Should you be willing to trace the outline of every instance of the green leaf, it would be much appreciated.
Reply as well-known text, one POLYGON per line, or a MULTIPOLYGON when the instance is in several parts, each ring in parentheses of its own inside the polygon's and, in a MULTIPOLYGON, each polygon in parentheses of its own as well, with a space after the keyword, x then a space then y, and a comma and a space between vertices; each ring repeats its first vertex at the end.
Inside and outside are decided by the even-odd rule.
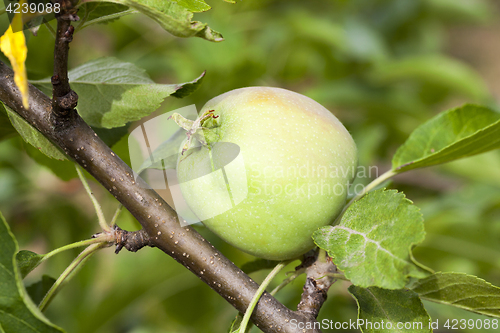
POLYGON ((266 269, 270 269, 274 268, 278 263, 279 265, 279 261, 268 260, 264 259, 257 259, 246 263, 242 265, 241 270, 247 274, 249 274, 253 272, 266 269))
POLYGON ((115 20, 123 16, 138 12, 126 6, 115 3, 103 2, 80 2, 78 6, 77 6, 80 19, 75 28, 76 30, 80 30, 84 28, 93 24, 100 23, 107 23, 115 20))
POLYGON ((382 62, 370 75, 373 80, 387 84, 407 80, 416 80, 441 86, 445 88, 453 90, 466 95, 472 98, 482 100, 489 96, 487 87, 481 76, 471 68, 463 63, 448 57, 440 55, 419 55, 405 58, 396 61, 386 62, 382 62))
POLYGON ((14 136, 18 134, 14 127, 12 125, 7 114, 7 112, 3 104, 3 103, 0 102, 0 141, 14 136))
POLYGON ((362 332, 368 333, 413 332, 411 333, 426 332, 433 332, 429 327, 430 319, 417 293, 406 289, 392 290, 388 290, 375 287, 363 288, 357 286, 351 285, 348 289, 355 299, 358 305, 358 320, 362 332))
POLYGON ((500 318, 500 288, 493 285, 475 276, 469 275, 462 273, 445 273, 439 272, 417 282, 412 288, 423 299, 456 307, 476 313, 493 317, 500 318))
POLYGON ((63 332, 63 330, 50 323, 37 308, 26 294, 16 263, 16 254, 18 250, 18 245, 5 220, 0 212, 0 300, 0 319, 1 327, 5 333, 50 333, 63 332))
MULTIPOLYGON (((109 57, 95 60, 69 71, 69 79, 73 90, 79 95, 78 112, 89 125, 96 127, 113 128, 123 126, 132 121, 138 120, 154 112, 165 98, 175 93, 182 97, 196 88, 203 77, 203 74, 195 80, 184 84, 157 84, 152 81, 143 70, 130 63, 123 62, 115 58, 109 57)), ((31 82, 47 90, 51 89, 50 77, 45 79, 31 82)))
MULTIPOLYGON (((161 0, 90 0, 92 1, 117 3, 134 9, 146 15, 161 25, 163 29, 175 36, 180 37, 199 37, 211 41, 218 42, 224 40, 221 34, 211 29, 207 24, 196 21, 192 21, 193 13, 183 6, 175 1, 161 0)), ((195 0, 184 0, 183 3, 189 6, 194 7, 195 0)), ((202 5, 197 2, 198 8, 202 5)))
POLYGON ((33 252, 25 250, 22 250, 17 253, 16 258, 18 267, 22 277, 23 278, 33 270, 39 265, 44 256, 33 252))
POLYGON ((320 228, 313 235, 313 239, 318 246, 326 250, 337 266, 353 284, 362 287, 376 286, 388 289, 400 289, 406 285, 410 277, 423 278, 429 274, 414 262, 411 253, 411 248, 424 240, 425 235, 422 215, 418 207, 414 206, 404 195, 394 190, 386 191, 382 189, 367 194, 361 199, 350 206, 342 218, 339 225, 320 228))
POLYGON ((25 141, 33 146, 38 149, 48 157, 60 160, 66 160, 66 155, 57 148, 43 135, 39 131, 33 127, 28 123, 19 115, 14 111, 7 106, 3 105, 7 111, 8 116, 13 126, 25 141))
POLYGON ((201 83, 206 73, 206 71, 204 71, 199 77, 194 80, 189 82, 183 83, 181 88, 175 91, 172 95, 173 97, 182 98, 186 97, 190 95, 195 91, 197 90, 201 83))
POLYGON ((401 172, 422 167, 426 167, 448 162, 465 157, 471 156, 500 148, 500 114, 481 106, 467 104, 459 108, 451 109, 440 114, 418 127, 397 151, 392 160, 393 171, 401 172))
POLYGON ((46 294, 50 289, 52 286, 56 281, 57 280, 47 275, 43 275, 41 280, 26 287, 26 289, 29 295, 35 304, 39 304, 43 299, 46 294))

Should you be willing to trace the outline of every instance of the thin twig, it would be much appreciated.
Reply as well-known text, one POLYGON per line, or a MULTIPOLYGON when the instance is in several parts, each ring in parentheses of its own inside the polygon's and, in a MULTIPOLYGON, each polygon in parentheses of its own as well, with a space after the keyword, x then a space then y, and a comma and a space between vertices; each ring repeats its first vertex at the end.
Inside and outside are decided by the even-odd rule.
MULTIPOLYGON (((30 110, 25 110, 22 106, 21 95, 14 81, 13 71, 0 61, 0 100, 24 118, 34 127, 87 171, 111 193, 117 200, 123 204, 140 223, 158 248, 165 252, 187 268, 207 284, 240 312, 245 311, 259 286, 191 227, 181 227, 178 221, 176 212, 153 190, 140 178, 135 178, 133 172, 97 135, 79 116, 76 112, 71 114, 67 121, 61 123, 51 117, 51 100, 34 86, 29 85, 29 96, 30 110)), ((303 331, 290 324, 291 319, 308 325, 307 333, 316 333, 321 332, 314 320, 299 312, 291 311, 269 294, 264 292, 252 317, 252 321, 262 330, 267 333, 303 333, 303 331)))
POLYGON ((294 281, 297 278, 301 275, 305 273, 305 268, 301 269, 296 270, 292 275, 291 275, 284 280, 274 289, 270 292, 271 296, 272 294, 273 296, 287 285, 294 281))
POLYGON ((307 278, 303 288, 303 292, 301 296, 301 300, 297 307, 297 310, 302 313, 311 318, 317 318, 320 310, 327 298, 327 293, 332 284, 336 281, 337 268, 336 267, 328 256, 324 257, 322 255, 316 255, 316 259, 313 263, 306 267, 307 278))
POLYGON ((80 267, 89 259, 91 255, 95 253, 97 250, 106 245, 106 243, 100 243, 98 244, 93 244, 89 246, 79 254, 77 258, 69 265, 52 286, 44 297, 39 305, 40 310, 43 312, 47 307, 56 295, 61 289, 71 278, 76 269, 80 267))
POLYGON ((70 87, 68 75, 68 64, 69 44, 73 38, 74 28, 70 23, 79 19, 76 13, 77 10, 73 8, 71 2, 67 0, 58 0, 61 6, 61 12, 56 15, 57 23, 54 50, 54 67, 53 74, 51 81, 53 87, 52 106, 53 112, 56 116, 63 117, 67 117, 72 110, 76 107, 78 100, 78 96, 70 87))
POLYGON ((122 211, 123 206, 120 202, 119 204, 110 223, 110 227, 113 228, 116 224, 116 222, 119 216, 122 211))
POLYGON ((268 275, 261 284, 255 294, 251 302, 246 310, 239 329, 240 332, 245 333, 250 317, 254 309, 262 294, 270 283, 274 278, 290 261, 280 262, 268 275))
POLYGON ((104 232, 112 232, 112 230, 108 224, 107 223, 105 218, 101 207, 99 203, 93 194, 87 181, 81 169, 78 165, 75 165, 77 173, 82 183, 92 202, 94 206, 96 213, 98 217, 99 224, 104 232))
POLYGON ((59 253, 75 248, 84 246, 88 246, 93 244, 100 243, 110 242, 111 240, 110 238, 103 234, 99 237, 85 240, 66 245, 56 249, 44 255, 42 259, 41 258, 40 263, 59 253))

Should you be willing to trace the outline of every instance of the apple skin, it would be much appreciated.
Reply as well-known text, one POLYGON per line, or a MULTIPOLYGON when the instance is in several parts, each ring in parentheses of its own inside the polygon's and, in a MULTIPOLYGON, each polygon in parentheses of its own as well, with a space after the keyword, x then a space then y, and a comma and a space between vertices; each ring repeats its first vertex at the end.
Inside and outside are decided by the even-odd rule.
POLYGON ((178 160, 177 173, 181 191, 187 203, 196 215, 208 217, 203 220, 203 224, 227 242, 247 253, 264 259, 283 260, 295 258, 315 247, 311 235, 317 228, 333 223, 345 204, 349 183, 353 180, 357 164, 357 149, 351 135, 334 115, 314 100, 300 94, 280 88, 262 87, 248 87, 227 92, 207 102, 199 114, 214 115, 201 123, 203 127, 208 128, 207 145, 188 149, 178 160), (202 177, 224 167, 235 155, 223 147, 239 147, 240 164, 235 164, 230 173, 241 175, 229 178, 227 169, 225 177, 202 177), (222 207, 228 203, 228 190, 236 197, 239 192, 247 195, 243 200, 233 198, 229 209, 222 207), (231 143, 236 145, 217 146, 217 142, 231 143))

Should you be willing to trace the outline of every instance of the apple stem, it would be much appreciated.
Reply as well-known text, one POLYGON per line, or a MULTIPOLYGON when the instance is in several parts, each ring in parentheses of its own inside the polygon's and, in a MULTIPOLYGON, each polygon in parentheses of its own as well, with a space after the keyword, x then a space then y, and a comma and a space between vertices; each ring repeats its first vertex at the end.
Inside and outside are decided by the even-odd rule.
POLYGON ((258 289, 251 301, 247 309, 243 318, 238 332, 245 333, 251 315, 261 296, 267 287, 277 274, 287 265, 294 260, 285 261, 281 262, 276 266, 274 268, 264 280, 258 289))

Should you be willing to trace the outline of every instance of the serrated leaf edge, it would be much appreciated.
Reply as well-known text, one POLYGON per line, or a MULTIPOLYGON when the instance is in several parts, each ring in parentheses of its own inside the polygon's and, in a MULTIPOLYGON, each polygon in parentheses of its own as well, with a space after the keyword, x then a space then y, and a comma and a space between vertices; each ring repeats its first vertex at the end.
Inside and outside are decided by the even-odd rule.
MULTIPOLYGON (((395 168, 391 167, 393 171, 399 173, 407 171, 405 167, 422 161, 436 155, 449 148, 478 134, 485 131, 494 126, 500 123, 500 118, 499 120, 477 131, 466 137, 461 138, 460 140, 456 141, 449 145, 440 149, 431 154, 419 159, 402 164, 395 168)), ((480 105, 474 104, 465 104, 465 105, 458 107, 442 112, 435 117, 427 121, 436 121, 455 111, 468 106, 483 108, 485 107, 480 105)), ((400 153, 401 155, 400 151, 404 151, 403 147, 405 147, 409 144, 407 140, 404 144, 400 146, 394 155, 393 162, 400 153)), ((462 157, 468 157, 474 155, 466 155, 462 157)), ((452 149, 447 155, 454 152, 452 149)), ((468 144, 473 144, 474 142, 473 140, 468 144)), ((408 140, 411 136, 411 133, 408 138, 408 140)), ((428 166, 433 166, 432 164, 428 166)), ((427 122, 423 124, 422 125, 426 124, 427 122)))

